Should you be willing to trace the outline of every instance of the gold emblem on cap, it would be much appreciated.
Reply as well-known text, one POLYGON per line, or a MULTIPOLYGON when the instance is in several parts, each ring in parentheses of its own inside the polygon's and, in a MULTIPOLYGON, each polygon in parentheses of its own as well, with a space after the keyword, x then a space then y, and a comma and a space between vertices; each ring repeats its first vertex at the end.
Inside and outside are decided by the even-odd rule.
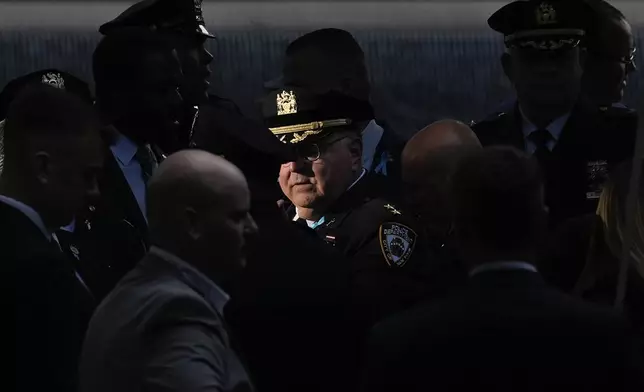
POLYGON ((41 80, 43 84, 48 84, 52 86, 53 87, 65 90, 65 83, 63 78, 60 73, 56 73, 50 72, 43 75, 41 80))
POLYGON ((278 115, 284 115, 293 114, 297 113, 298 108, 297 107, 297 101, 295 93, 292 91, 283 91, 278 94, 276 99, 277 109, 278 115))
POLYGON ((557 23, 557 13, 553 6, 547 2, 543 2, 536 11, 536 21, 539 26, 553 24, 557 23))

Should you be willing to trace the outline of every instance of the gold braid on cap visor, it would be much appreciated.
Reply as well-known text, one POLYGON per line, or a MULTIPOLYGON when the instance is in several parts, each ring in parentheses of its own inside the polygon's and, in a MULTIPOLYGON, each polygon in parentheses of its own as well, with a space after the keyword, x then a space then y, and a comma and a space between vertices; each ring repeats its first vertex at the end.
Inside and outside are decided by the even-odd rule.
POLYGON ((349 119, 336 119, 334 120, 329 120, 312 122, 304 124, 300 124, 269 128, 273 134, 277 136, 289 134, 293 134, 293 137, 290 141, 290 143, 297 143, 303 140, 309 136, 316 135, 322 132, 327 128, 337 127, 350 125, 353 122, 349 119), (300 132, 304 132, 301 135, 300 132))

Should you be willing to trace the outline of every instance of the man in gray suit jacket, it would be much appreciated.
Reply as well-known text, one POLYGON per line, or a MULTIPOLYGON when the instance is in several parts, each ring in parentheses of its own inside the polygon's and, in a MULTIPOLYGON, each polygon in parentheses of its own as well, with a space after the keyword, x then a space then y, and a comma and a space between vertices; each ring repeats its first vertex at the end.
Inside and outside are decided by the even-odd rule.
POLYGON ((180 152, 168 158, 158 169, 148 184, 148 219, 153 247, 145 258, 117 286, 96 311, 87 333, 80 364, 80 392, 173 391, 252 391, 250 380, 231 345, 222 310, 229 297, 221 288, 244 266, 244 251, 247 238, 256 231, 256 225, 249 213, 250 197, 245 177, 234 165, 209 153, 195 150, 180 152))

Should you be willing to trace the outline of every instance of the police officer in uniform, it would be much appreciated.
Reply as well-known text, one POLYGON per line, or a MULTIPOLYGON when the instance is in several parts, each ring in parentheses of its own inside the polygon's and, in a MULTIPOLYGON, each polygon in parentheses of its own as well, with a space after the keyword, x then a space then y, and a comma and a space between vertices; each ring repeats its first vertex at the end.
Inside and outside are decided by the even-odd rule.
POLYGON ((359 309, 352 308, 350 292, 350 279, 349 264, 342 254, 319 238, 315 232, 288 219, 275 201, 283 196, 276 178, 282 164, 295 160, 294 151, 291 145, 281 143, 266 126, 241 117, 221 126, 219 118, 211 111, 202 111, 194 142, 199 148, 224 157, 242 170, 251 189, 251 213, 259 229, 258 234, 250 244, 246 256, 246 266, 233 286, 226 289, 232 296, 225 309, 225 317, 245 357, 248 369, 258 390, 267 391, 280 391, 293 389, 310 391, 349 390, 347 380, 356 375, 356 334, 365 335, 366 327, 358 318, 359 309))
POLYGON ((395 205, 381 198, 377 188, 372 187, 362 162, 362 145, 361 132, 374 115, 370 104, 337 92, 315 93, 299 88, 285 87, 270 94, 263 102, 263 110, 268 126, 278 139, 295 147, 298 159, 282 165, 278 181, 282 191, 292 204, 289 215, 297 223, 311 228, 323 239, 349 258, 353 277, 352 288, 354 296, 369 307, 369 317, 374 321, 408 306, 423 297, 426 286, 424 273, 429 262, 427 253, 412 215, 402 211, 395 205))
POLYGON ((208 95, 209 80, 211 73, 209 66, 213 59, 212 55, 207 49, 205 45, 208 39, 215 37, 206 28, 202 10, 202 0, 144 0, 133 5, 113 20, 102 25, 99 30, 103 35, 108 35, 127 27, 141 27, 149 29, 165 36, 172 41, 178 54, 184 76, 181 85, 181 93, 185 103, 183 118, 181 122, 181 132, 175 144, 164 148, 165 153, 171 153, 177 150, 187 147, 192 136, 199 113, 199 107, 209 101, 218 102, 219 98, 208 95))
MULTIPOLYGON (((364 52, 351 33, 341 29, 327 28, 307 33, 290 43, 285 52, 284 64, 281 76, 264 84, 267 89, 278 89, 283 85, 296 86, 320 93, 331 91, 338 91, 359 100, 369 101, 371 97, 371 90, 364 52)), ((400 157, 405 141, 377 114, 366 122, 362 131, 363 151, 363 166, 372 175, 382 183, 383 191, 396 191, 400 189, 400 157)), ((399 198, 394 192, 387 196, 399 198)))
POLYGON ((169 37, 173 40, 183 71, 183 78, 181 93, 185 103, 185 112, 181 127, 181 133, 176 145, 165 149, 167 153, 187 147, 199 147, 197 140, 211 139, 240 127, 244 127, 248 122, 234 102, 208 93, 209 81, 211 73, 209 66, 214 56, 205 48, 209 38, 215 37, 206 29, 202 8, 202 0, 144 0, 130 7, 115 19, 101 26, 100 32, 107 35, 124 27, 131 26, 144 27, 169 37), (213 135, 195 136, 199 132, 213 135))
POLYGON ((550 213, 550 224, 554 226, 568 218, 595 211, 602 184, 611 167, 632 155, 635 136, 636 118, 629 112, 602 111, 580 97, 580 86, 583 69, 583 41, 591 14, 585 3, 560 0, 529 0, 512 2, 493 14, 487 21, 491 28, 503 34, 506 50, 502 58, 504 70, 516 90, 518 99, 512 110, 495 114, 472 127, 484 146, 497 145, 511 145, 534 155, 540 164, 546 178, 546 198, 550 213))

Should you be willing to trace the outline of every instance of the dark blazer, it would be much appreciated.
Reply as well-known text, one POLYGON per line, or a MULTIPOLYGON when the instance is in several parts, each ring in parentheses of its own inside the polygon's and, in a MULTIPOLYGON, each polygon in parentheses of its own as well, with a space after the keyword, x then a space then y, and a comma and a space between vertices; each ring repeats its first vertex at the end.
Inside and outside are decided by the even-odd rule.
POLYGON ((100 305, 92 318, 84 344, 79 371, 79 391, 88 392, 166 391, 171 390, 183 391, 212 390, 247 392, 252 390, 247 374, 232 347, 221 309, 225 301, 225 294, 218 292, 211 281, 186 263, 161 255, 150 253, 119 282, 117 286, 100 305))
MULTIPOLYGON (((77 363, 85 331, 95 305, 92 298, 75 276, 71 261, 66 258, 55 243, 51 243, 34 223, 20 211, 0 202, 0 250, 3 272, 2 299, 8 302, 6 308, 15 310, 6 314, 14 314, 15 333, 7 346, 13 346, 15 340, 15 372, 6 375, 5 380, 10 380, 15 377, 17 387, 8 389, 19 391, 47 390, 68 392, 75 390, 77 363)), ((10 320, 6 325, 14 325, 10 320)), ((11 365, 2 369, 12 369, 11 365)))
MULTIPOLYGON (((596 208, 601 185, 605 179, 607 172, 616 164, 632 157, 636 133, 637 117, 634 111, 628 109, 610 108, 603 112, 580 101, 573 110, 548 161, 540 161, 546 182, 546 201, 550 211, 552 227, 571 217, 594 212, 596 208), (586 193, 595 192, 593 198, 586 193)), ((500 145, 509 145, 525 151, 525 140, 522 129, 522 118, 517 104, 512 111, 497 114, 472 126, 483 146, 500 145)))
POLYGON ((97 298, 102 299, 114 288, 116 284, 126 273, 130 271, 145 254, 149 246, 147 223, 140 209, 129 185, 110 148, 106 146, 104 167, 99 179, 100 197, 92 202, 83 216, 77 218, 76 227, 72 236, 65 233, 59 234, 65 248, 75 247, 80 253, 81 263, 85 265, 84 276, 97 298))
POLYGON ((622 319, 608 310, 593 307, 546 286, 537 273, 521 270, 482 272, 472 278, 466 290, 441 302, 426 304, 383 322, 373 330, 368 357, 370 361, 365 371, 364 391, 461 391, 481 389, 493 391, 540 391, 561 390, 590 391, 642 391, 642 374, 644 368, 622 319))

